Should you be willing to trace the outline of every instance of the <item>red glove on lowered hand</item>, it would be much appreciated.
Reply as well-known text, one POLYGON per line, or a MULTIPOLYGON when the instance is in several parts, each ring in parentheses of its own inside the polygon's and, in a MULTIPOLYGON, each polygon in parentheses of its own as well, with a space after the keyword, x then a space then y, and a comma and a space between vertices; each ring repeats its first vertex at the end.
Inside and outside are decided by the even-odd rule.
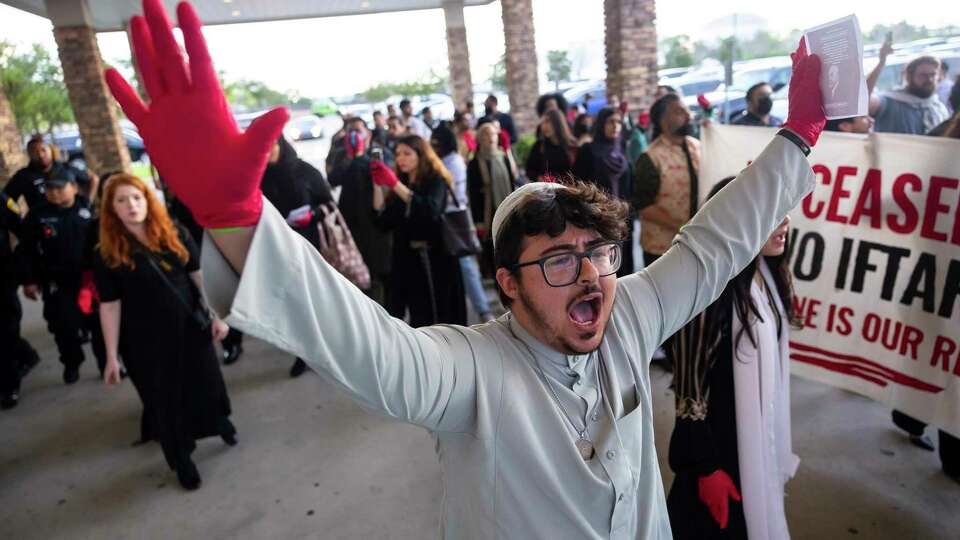
POLYGON ((255 225, 258 221, 262 210, 260 183, 270 150, 279 137, 289 113, 283 108, 275 109, 260 117, 243 133, 237 127, 217 78, 201 29, 201 24, 192 6, 184 1, 178 5, 177 13, 189 59, 187 64, 173 35, 170 22, 160 0, 143 0, 145 17, 135 16, 130 21, 134 53, 150 98, 149 105, 145 105, 121 75, 114 69, 107 70, 105 76, 108 86, 127 116, 137 127, 152 161, 174 193, 191 211, 197 222, 206 228, 218 228, 255 225))
POLYGON ((81 312, 86 315, 93 314, 93 306, 95 302, 99 302, 99 297, 98 292, 94 283, 93 275, 93 271, 83 271, 81 278, 81 287, 78 293, 77 304, 81 312))
POLYGON ((699 498, 708 508, 711 515, 722 530, 727 528, 729 515, 729 502, 728 497, 738 501, 742 500, 732 480, 727 473, 719 469, 710 475, 699 478, 699 498))
POLYGON ((370 161, 370 171, 374 184, 387 187, 392 189, 399 181, 393 170, 380 161, 370 161))
POLYGON ((808 55, 804 38, 801 38, 797 51, 791 54, 793 67, 789 90, 788 103, 788 117, 783 127, 788 128, 804 139, 811 147, 815 145, 826 123, 826 119, 823 110, 823 102, 820 81, 821 60, 817 55, 808 55))

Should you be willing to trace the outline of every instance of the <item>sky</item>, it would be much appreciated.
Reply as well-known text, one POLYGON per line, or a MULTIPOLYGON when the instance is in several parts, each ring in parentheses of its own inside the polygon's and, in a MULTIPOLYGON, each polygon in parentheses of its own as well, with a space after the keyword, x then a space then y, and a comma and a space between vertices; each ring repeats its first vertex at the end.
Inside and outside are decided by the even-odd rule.
MULTIPOLYGON (((204 32, 218 70, 226 71, 228 79, 258 79, 277 89, 311 97, 340 96, 360 91, 380 82, 400 82, 423 79, 433 71, 445 76, 447 64, 443 10, 436 9, 413 12, 208 27, 204 32)), ((960 12, 947 0, 919 0, 915 2, 879 2, 875 0, 805 0, 801 3, 764 0, 693 1, 668 0, 657 2, 657 31, 660 38, 684 33, 696 40, 714 38, 733 13, 747 14, 765 19, 766 29, 778 34, 811 27, 855 12, 865 30, 877 24, 905 20, 913 24, 938 27, 950 24, 960 25, 960 12)), ((535 36, 541 74, 546 71, 546 52, 555 49, 569 50, 575 78, 600 78, 604 76, 603 39, 603 0, 533 0, 535 36)), ((504 49, 500 1, 488 5, 464 8, 474 85, 485 82, 504 49)), ((21 44, 39 42, 55 50, 50 21, 0 3, 0 37, 21 44)), ((109 63, 130 57, 128 42, 124 33, 100 33, 98 39, 103 58, 109 63)))

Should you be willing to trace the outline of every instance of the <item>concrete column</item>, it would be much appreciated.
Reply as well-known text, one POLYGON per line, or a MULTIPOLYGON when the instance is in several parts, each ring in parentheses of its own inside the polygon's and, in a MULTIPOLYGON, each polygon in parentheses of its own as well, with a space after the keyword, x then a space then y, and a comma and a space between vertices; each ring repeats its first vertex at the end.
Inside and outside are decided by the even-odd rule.
POLYGON ((452 91, 454 103, 457 110, 462 110, 467 102, 473 99, 471 70, 470 69, 469 52, 463 10, 463 0, 445 0, 443 7, 445 16, 450 85, 452 91))
POLYGON ((652 103, 658 80, 657 71, 657 47, 655 23, 656 13, 654 0, 604 0, 606 61, 607 67, 607 96, 616 95, 629 101, 631 111, 648 108, 652 103))
POLYGON ((103 67, 94 30, 88 26, 54 27, 54 34, 58 47, 61 64, 72 108, 79 128, 88 167, 99 174, 110 171, 129 171, 131 162, 127 147, 118 124, 118 115, 114 101, 102 77, 103 67))
POLYGON ((64 80, 83 144, 84 154, 89 168, 99 174, 112 171, 129 171, 131 162, 127 147, 118 124, 118 110, 102 76, 104 68, 96 38, 96 32, 92 27, 86 0, 46 0, 47 13, 54 25, 54 34, 64 75, 64 80))
POLYGON ((0 184, 5 184, 16 171, 27 164, 28 159, 23 151, 21 138, 17 127, 14 113, 0 84, 0 184))
POLYGON ((510 111, 518 131, 522 133, 534 131, 537 122, 535 106, 539 93, 538 67, 534 35, 532 0, 501 0, 506 52, 506 66, 508 90, 510 101, 510 111))

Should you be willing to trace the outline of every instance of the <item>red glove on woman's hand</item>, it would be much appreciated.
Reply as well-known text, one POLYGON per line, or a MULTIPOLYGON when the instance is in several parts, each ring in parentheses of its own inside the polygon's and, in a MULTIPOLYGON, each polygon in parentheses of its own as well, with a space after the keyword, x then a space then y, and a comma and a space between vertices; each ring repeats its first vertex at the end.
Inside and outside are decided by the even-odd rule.
POLYGON ((804 139, 811 147, 815 145, 821 133, 825 126, 826 120, 823 110, 823 102, 820 81, 821 60, 817 55, 808 55, 804 38, 801 38, 797 51, 791 54, 793 66, 788 98, 788 117, 783 127, 788 128, 804 139))
POLYGON ((369 168, 374 184, 392 189, 399 181, 393 170, 380 161, 370 161, 370 168, 369 168))
POLYGON ((711 515, 722 530, 727 528, 729 515, 729 502, 728 497, 741 502, 741 497, 729 475, 720 468, 710 475, 699 478, 699 498, 708 508, 711 515))
POLYGON ((184 1, 178 5, 177 13, 189 59, 187 64, 173 35, 170 22, 160 0, 143 0, 145 17, 134 16, 130 22, 134 54, 150 99, 146 106, 121 75, 114 69, 107 70, 105 76, 108 86, 127 116, 137 127, 152 161, 174 193, 191 211, 197 222, 206 228, 218 228, 255 225, 258 221, 262 210, 260 183, 272 146, 278 139, 289 114, 284 108, 275 109, 258 118, 245 133, 239 130, 221 88, 201 30, 201 24, 192 6, 184 1))

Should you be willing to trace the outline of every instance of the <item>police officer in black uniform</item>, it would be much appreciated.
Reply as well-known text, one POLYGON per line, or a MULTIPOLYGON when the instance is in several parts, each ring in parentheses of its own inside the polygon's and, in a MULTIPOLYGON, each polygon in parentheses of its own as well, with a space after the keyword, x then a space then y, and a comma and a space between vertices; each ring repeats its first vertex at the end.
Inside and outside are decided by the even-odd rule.
POLYGON ((99 181, 96 175, 91 172, 83 171, 65 163, 54 160, 53 153, 50 146, 40 138, 36 137, 30 140, 27 145, 27 151, 30 161, 28 165, 17 172, 5 186, 4 191, 15 202, 19 202, 19 198, 23 196, 29 209, 33 209, 45 201, 45 187, 47 179, 60 176, 63 169, 70 171, 83 194, 89 198, 96 192, 99 181))
POLYGON ((5 194, 0 193, 0 347, 4 351, 0 356, 0 408, 6 410, 18 405, 21 377, 40 361, 35 350, 20 336, 21 306, 17 292, 18 282, 11 244, 10 234, 19 236, 21 229, 20 210, 16 202, 5 194))
POLYGON ((84 359, 82 345, 86 326, 90 320, 81 313, 77 300, 81 286, 86 239, 92 220, 92 213, 88 199, 78 192, 77 180, 71 168, 62 167, 47 179, 45 185, 46 202, 38 205, 28 213, 22 227, 21 242, 17 249, 24 272, 24 294, 34 301, 42 294, 44 304, 43 315, 55 339, 64 368, 63 378, 66 385, 76 382, 79 376, 79 367, 84 359))

